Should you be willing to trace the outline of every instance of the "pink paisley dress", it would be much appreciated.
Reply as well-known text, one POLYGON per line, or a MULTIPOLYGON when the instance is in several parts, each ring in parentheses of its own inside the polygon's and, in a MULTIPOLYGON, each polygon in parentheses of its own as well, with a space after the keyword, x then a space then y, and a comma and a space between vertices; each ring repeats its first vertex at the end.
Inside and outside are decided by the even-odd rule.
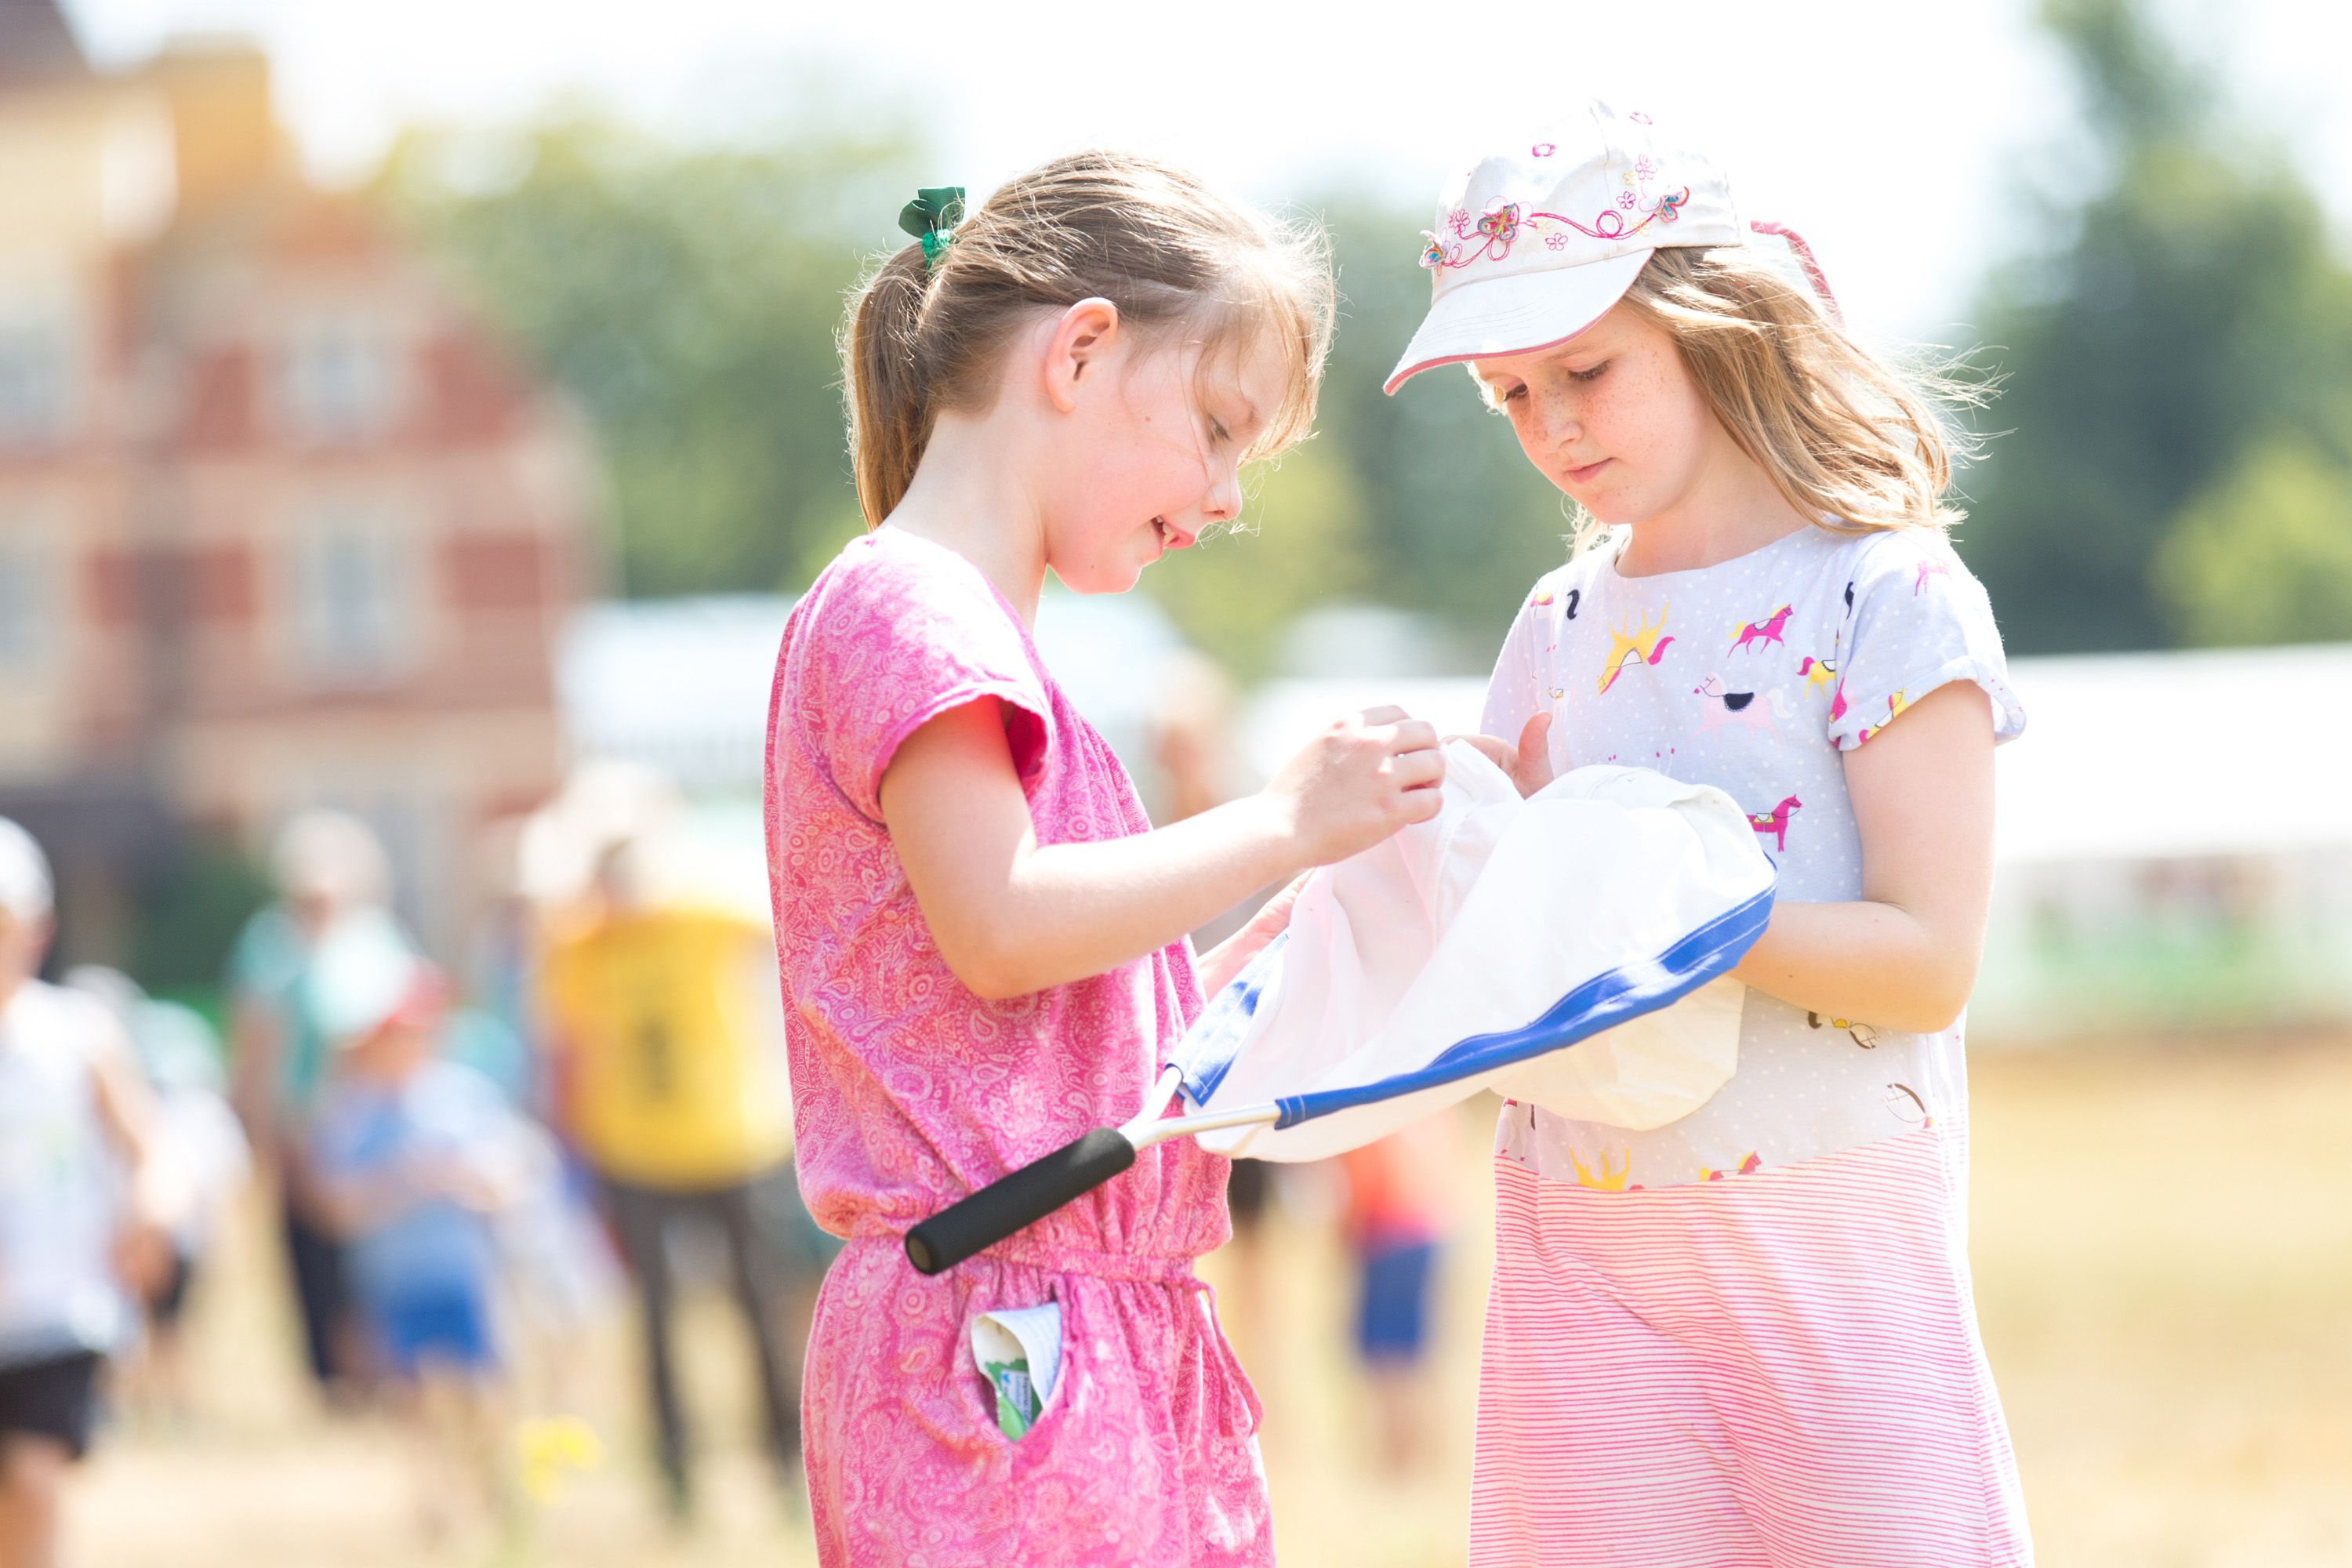
POLYGON ((910 1268, 900 1238, 920 1218, 1094 1127, 1136 1115, 1163 1057, 1200 1005, 1189 949, 1181 943, 1094 978, 1007 1001, 985 1001, 961 984, 941 960, 881 818, 877 787, 897 747, 924 722, 962 703, 997 699, 1041 845, 1143 833, 1150 826, 1122 765, 1053 682, 1016 613, 971 563, 944 547, 887 526, 845 548, 791 616, 773 687, 767 761, 766 825, 803 1193, 820 1224, 850 1241, 823 1283, 809 1344, 803 1420, 819 1560, 838 1567, 954 1568, 1004 1564, 1255 1564, 1273 1562, 1271 1524, 1255 1437, 1260 1408, 1221 1333, 1191 1260, 1226 1239, 1225 1163, 1182 1139, 1143 1152, 1129 1172, 1028 1230, 933 1279, 910 1268), (969 1347, 975 1315, 1053 1301, 1064 1314, 1062 1370, 1029 1434, 1007 1439, 969 1347))

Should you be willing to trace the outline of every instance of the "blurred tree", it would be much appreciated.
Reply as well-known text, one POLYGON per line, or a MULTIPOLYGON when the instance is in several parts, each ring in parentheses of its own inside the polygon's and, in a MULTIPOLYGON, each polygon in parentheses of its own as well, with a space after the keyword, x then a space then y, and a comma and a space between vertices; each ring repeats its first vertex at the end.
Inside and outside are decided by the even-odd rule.
POLYGON ((1271 673, 1279 636, 1299 613, 1322 602, 1363 597, 1370 580, 1364 539, 1367 505, 1345 449, 1319 437, 1246 477, 1247 501, 1239 525, 1208 534, 1191 550, 1167 559, 1144 574, 1144 585, 1190 640, 1246 682, 1271 673))
POLYGON ((888 117, 866 114, 832 122, 877 127, 861 139, 833 130, 793 129, 758 149, 676 146, 596 117, 568 116, 500 142, 479 135, 414 133, 396 146, 379 179, 381 192, 469 278, 485 307, 583 406, 597 428, 608 467, 622 588, 632 595, 797 587, 860 524, 845 451, 835 336, 864 255, 888 243, 901 190, 914 184, 914 140, 888 117))
MULTIPOLYGON (((1964 552, 1990 589, 2015 651, 2146 647, 2187 637, 2273 637, 2264 626, 2305 627, 2299 635, 2351 635, 2352 579, 2249 595, 2250 576, 2294 562, 2305 572, 2352 572, 2352 555, 2321 546, 2315 472, 2285 459, 2248 455, 2296 431, 2315 436, 2352 378, 2352 288, 2331 252, 2325 215, 2277 144, 2232 122, 2212 76, 2175 49, 2136 0, 2044 0, 2043 20, 2068 53, 2084 85, 2092 149, 2061 162, 2081 183, 2030 197, 2026 219, 2055 240, 1997 272, 1981 313, 2007 384, 1990 421, 2006 430, 1967 481, 1976 519, 1962 531, 1964 552), (2230 606, 2291 600, 2298 608, 2284 620, 2230 606), (2289 490, 2305 510, 2280 513, 2259 502, 2289 490), (2168 545, 2176 526, 2196 536, 2168 545)), ((2334 527, 2352 530, 2337 486, 2334 527)))
POLYGON ((229 841, 195 836, 181 845, 177 852, 152 868, 139 889, 125 963, 130 973, 151 991, 200 998, 219 984, 236 939, 249 917, 276 896, 267 871, 229 841))
POLYGON ((2352 637, 2352 467, 2306 439, 2288 434, 2267 440, 2233 466, 2213 488, 2191 502, 2168 537, 2158 561, 2158 582, 2189 639, 2207 644, 2258 644, 2352 637))
POLYGON ((1429 306, 1430 275, 1419 266, 1421 230, 1430 220, 1426 213, 1341 195, 1323 205, 1339 269, 1342 313, 1321 405, 1318 439, 1343 455, 1363 500, 1367 565, 1363 597, 1437 615, 1482 650, 1496 648, 1531 582, 1566 559, 1564 497, 1526 461, 1507 421, 1490 410, 1459 367, 1425 373, 1390 398, 1381 389, 1429 306))

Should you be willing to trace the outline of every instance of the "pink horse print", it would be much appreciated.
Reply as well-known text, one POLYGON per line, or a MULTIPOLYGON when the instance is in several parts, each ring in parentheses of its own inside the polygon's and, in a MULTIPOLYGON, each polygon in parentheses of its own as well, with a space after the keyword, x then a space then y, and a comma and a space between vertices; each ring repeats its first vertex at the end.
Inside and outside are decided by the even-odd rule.
POLYGON ((1732 634, 1734 650, 1783 643, 1783 630, 1792 613, 1792 605, 1784 603, 1764 621, 1744 623, 1732 634))
POLYGON ((1787 830, 1792 813, 1801 808, 1801 801, 1793 795, 1780 801, 1769 815, 1750 814, 1748 819, 1754 830, 1759 834, 1770 834, 1775 837, 1775 849, 1785 852, 1787 830))

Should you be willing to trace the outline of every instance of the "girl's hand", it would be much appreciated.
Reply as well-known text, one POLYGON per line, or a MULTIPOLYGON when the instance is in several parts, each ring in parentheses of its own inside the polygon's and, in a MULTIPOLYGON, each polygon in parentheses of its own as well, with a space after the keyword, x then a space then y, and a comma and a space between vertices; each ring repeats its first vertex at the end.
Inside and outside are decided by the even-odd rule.
POLYGON ((111 1239, 110 1262, 119 1282, 136 1295, 152 1295, 169 1279, 173 1261, 173 1244, 168 1232, 159 1226, 141 1218, 121 1227, 111 1239))
POLYGON ((1481 734, 1447 738, 1465 740, 1506 773, 1525 797, 1532 795, 1549 784, 1556 775, 1549 760, 1548 738, 1553 716, 1546 711, 1530 718, 1520 733, 1516 749, 1507 740, 1481 734))
POLYGON ((1381 842, 1404 826, 1432 819, 1438 814, 1444 765, 1435 729, 1393 707, 1381 707, 1332 723, 1291 759, 1266 787, 1262 797, 1275 808, 1299 861, 1309 867, 1333 863, 1381 842))
POLYGON ((1203 997, 1212 997, 1223 989, 1273 939, 1286 928, 1296 903, 1312 872, 1300 875, 1269 899, 1242 928, 1199 960, 1198 972, 1203 997))
MULTIPOLYGON (((901 742, 878 791, 885 823, 940 956, 961 982, 982 998, 1005 999, 1105 973, 1178 941, 1260 888, 1377 843, 1401 827, 1436 815, 1443 768, 1433 729, 1389 708, 1337 723, 1301 752, 1265 791, 1151 832, 1111 839, 1041 845, 995 699, 970 702, 935 717, 901 742)), ((1284 913, 1278 902, 1257 929, 1268 939, 1284 913)))

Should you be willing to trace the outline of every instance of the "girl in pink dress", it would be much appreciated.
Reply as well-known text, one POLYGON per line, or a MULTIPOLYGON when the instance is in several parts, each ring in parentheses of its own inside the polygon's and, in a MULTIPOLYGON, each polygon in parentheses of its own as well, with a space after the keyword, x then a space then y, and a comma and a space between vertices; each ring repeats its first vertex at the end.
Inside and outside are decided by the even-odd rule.
POLYGON ((927 190, 901 219, 920 238, 885 262, 856 303, 846 351, 859 496, 874 530, 828 565, 792 616, 778 663, 769 733, 767 829, 803 1194, 821 1224, 850 1240, 822 1288, 809 1346, 803 1422, 819 1559, 826 1564, 1266 1563, 1274 1557, 1251 1394, 1191 1263, 1226 1238, 1225 1163, 1182 1140, 1145 1152, 1129 1173, 1045 1220, 935 1278, 916 1273, 902 1252, 908 1226, 1095 1126, 1131 1119, 1199 1002, 1280 924, 1279 909, 1196 965, 1182 935, 1248 895, 1434 815, 1441 768, 1434 732, 1386 710, 1333 725, 1257 795, 1152 832, 1124 770, 1046 672, 1028 631, 1047 567, 1076 592, 1124 592, 1150 563, 1239 513, 1238 465, 1294 440, 1309 424, 1332 312, 1328 266, 1318 245, 1234 207, 1178 172, 1134 159, 1085 153, 1019 176, 962 222, 961 193, 927 190), (1007 1437, 970 1346, 979 1314, 1052 1304, 1061 1311, 1060 1369, 1025 1436, 1007 1437))

